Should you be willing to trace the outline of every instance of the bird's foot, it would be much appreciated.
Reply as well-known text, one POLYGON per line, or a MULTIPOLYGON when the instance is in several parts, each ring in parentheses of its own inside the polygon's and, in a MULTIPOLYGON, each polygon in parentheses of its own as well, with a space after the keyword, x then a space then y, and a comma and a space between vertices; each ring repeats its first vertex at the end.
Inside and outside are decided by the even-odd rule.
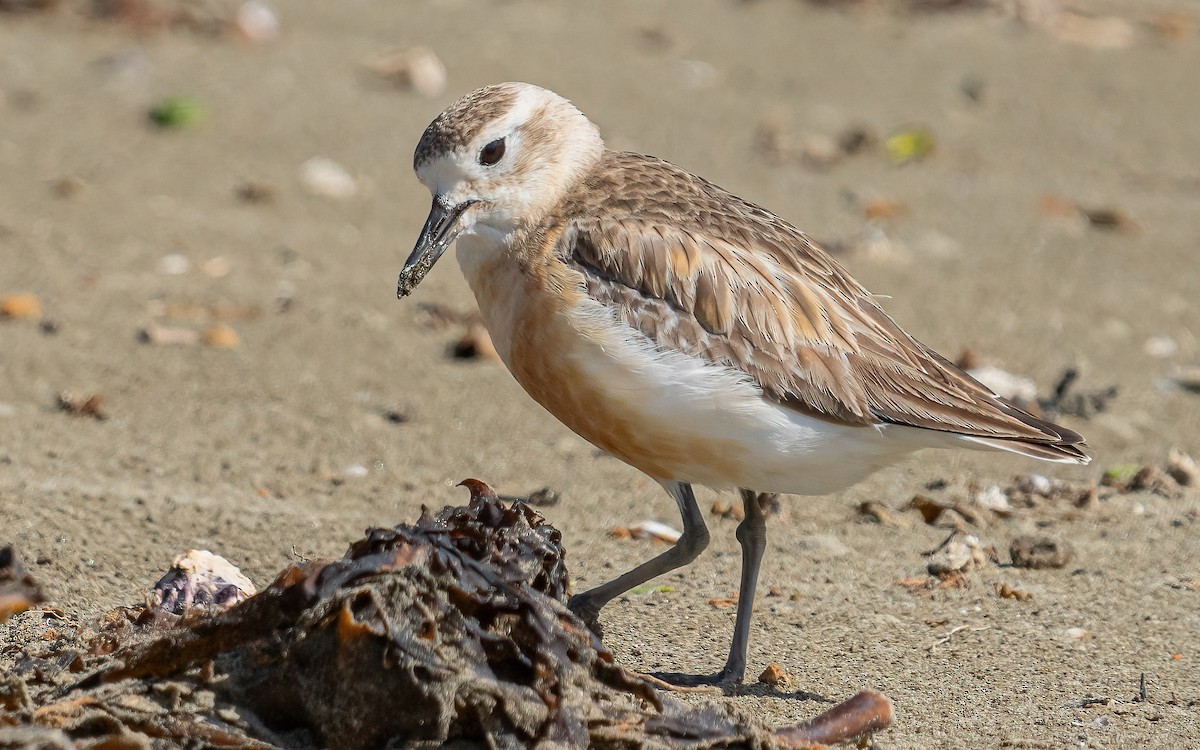
POLYGON ((744 675, 724 669, 716 673, 704 675, 668 672, 659 672, 641 675, 660 689, 674 692, 697 693, 715 693, 729 695, 737 693, 742 684, 744 675))
POLYGON ((580 594, 571 597, 567 603, 568 609, 580 619, 598 638, 603 639, 603 628, 598 618, 599 608, 594 606, 585 595, 580 594))

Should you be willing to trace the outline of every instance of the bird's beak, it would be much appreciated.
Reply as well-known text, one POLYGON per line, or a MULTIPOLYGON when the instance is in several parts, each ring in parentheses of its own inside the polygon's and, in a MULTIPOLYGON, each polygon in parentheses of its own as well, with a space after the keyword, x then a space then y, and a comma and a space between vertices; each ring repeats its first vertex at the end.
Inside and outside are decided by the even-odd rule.
POLYGON ((407 296, 414 290, 461 231, 460 219, 463 214, 475 201, 466 201, 456 206, 449 206, 441 196, 434 196, 431 209, 414 249, 405 263, 398 279, 397 288, 398 299, 407 296))

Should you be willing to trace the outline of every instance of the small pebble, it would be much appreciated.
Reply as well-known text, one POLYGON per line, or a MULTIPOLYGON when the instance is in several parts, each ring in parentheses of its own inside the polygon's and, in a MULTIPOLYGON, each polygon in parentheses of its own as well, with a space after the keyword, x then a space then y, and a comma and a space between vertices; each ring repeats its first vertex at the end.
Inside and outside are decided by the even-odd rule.
POLYGON ((973 557, 972 549, 962 541, 954 540, 931 556, 926 568, 931 575, 936 575, 958 571, 965 569, 972 563, 973 557))
POLYGON ((67 176, 54 181, 52 186, 52 190, 57 197, 66 199, 76 196, 86 188, 87 184, 80 178, 73 176, 67 176))
POLYGON ((1192 36, 1196 29, 1196 20, 1193 16, 1181 11, 1168 11, 1161 14, 1156 20, 1154 25, 1156 31, 1161 37, 1173 41, 1178 41, 1192 36))
POLYGON ((966 99, 973 104, 978 104, 983 100, 986 92, 986 82, 979 76, 972 74, 968 74, 959 82, 959 90, 966 99))
POLYGON ((181 275, 187 273, 191 267, 191 262, 187 257, 181 254, 174 253, 163 256, 159 259, 158 266, 159 273, 166 275, 181 275))
POLYGON ((235 190, 235 195, 240 201, 250 204, 264 204, 273 201, 275 197, 275 190, 269 185, 265 183, 256 181, 248 181, 238 186, 235 190))
POLYGON ((1010 544, 1010 554, 1013 567, 1035 569, 1062 568, 1074 558, 1073 550, 1064 542, 1060 542, 1044 537, 1018 537, 1010 544))
POLYGON ((220 349, 228 349, 237 348, 240 344, 240 337, 236 330, 226 324, 221 323, 205 328, 200 335, 200 341, 207 346, 220 349))
POLYGON ((233 27, 236 33, 247 40, 253 42, 264 42, 273 39, 278 35, 280 28, 280 21, 277 13, 270 5, 260 0, 250 0, 240 5, 233 19, 233 27))
POLYGON ((411 418, 410 414, 406 410, 395 408, 384 408, 379 410, 379 414, 388 422, 395 424, 403 424, 409 422, 411 418))
POLYGON ((232 269, 232 265, 228 259, 223 256, 216 256, 204 262, 201 266, 201 271, 206 275, 214 279, 219 279, 228 275, 232 269))
POLYGON ((881 225, 875 224, 869 224, 866 231, 852 240, 846 248, 847 253, 862 257, 872 262, 897 265, 905 265, 911 261, 911 254, 906 244, 890 237, 881 225))
POLYGON ((1029 601, 1033 599, 1033 594, 1013 587, 1006 583, 997 583, 995 587, 996 592, 1001 598, 1014 599, 1020 601, 1029 601))
POLYGON ((1058 14, 1051 28, 1056 37, 1062 41, 1078 44, 1095 49, 1115 50, 1128 48, 1136 39, 1136 30, 1132 22, 1115 16, 1095 17, 1085 16, 1065 11, 1058 14))
POLYGON ((1081 214, 1081 210, 1077 202, 1065 197, 1053 194, 1044 194, 1038 198, 1038 210, 1041 215, 1054 218, 1077 219, 1081 214))
POLYGON ((526 504, 537 507, 548 507, 556 505, 560 502, 562 494, 548 487, 544 487, 531 493, 522 499, 526 504))
POLYGON ((800 158, 807 166, 820 169, 831 167, 843 158, 844 154, 834 139, 825 135, 809 135, 802 139, 800 147, 800 158))
POLYGON ((781 666, 772 661, 759 676, 758 681, 771 687, 785 686, 791 683, 793 679, 791 675, 784 670, 781 666))
POLYGON ((220 708, 215 711, 216 715, 226 722, 239 727, 244 721, 244 720, 237 710, 230 708, 220 708))
POLYGON ((1018 485, 1023 491, 1034 493, 1044 496, 1049 496, 1052 490, 1052 483, 1048 478, 1042 475, 1031 474, 1023 477, 1019 480, 1018 485))
POLYGON ((720 76, 715 66, 703 60, 689 59, 682 59, 680 63, 684 88, 695 91, 710 89, 717 83, 720 76))
POLYGON ((1135 232, 1140 228, 1137 222, 1127 213, 1119 209, 1111 208, 1080 208, 1083 214, 1093 228, 1107 231, 1128 232, 1135 232))
POLYGON ((1065 629, 1065 634, 1072 639, 1079 640, 1085 639, 1089 635, 1089 631, 1081 627, 1073 627, 1065 629))
POLYGON ((869 202, 864 206, 864 214, 867 219, 872 220, 888 220, 897 218, 905 215, 908 211, 907 205, 900 201, 887 199, 882 199, 869 202))
POLYGON ((299 179, 305 190, 314 196, 338 199, 346 199, 355 196, 359 189, 357 182, 340 164, 326 157, 317 156, 306 161, 299 167, 299 179))
POLYGON ((837 140, 838 146, 845 155, 853 155, 876 144, 877 138, 871 130, 864 126, 852 126, 841 133, 837 140))
POLYGON ((744 509, 742 505, 738 503, 727 503, 720 500, 715 500, 711 508, 712 514, 722 518, 734 519, 740 521, 744 519, 745 515, 744 509))
POLYGON ((447 80, 447 72, 440 58, 431 50, 425 47, 418 46, 412 48, 384 53, 367 62, 366 67, 377 75, 403 88, 410 89, 427 98, 436 98, 445 91, 447 80))
POLYGON ((939 548, 922 555, 929 558, 927 569, 930 574, 944 578, 952 574, 960 574, 968 570, 978 568, 994 557, 994 550, 984 547, 977 536, 970 534, 966 534, 956 538, 952 537, 939 548))
POLYGON ((1007 496, 1001 488, 997 486, 991 486, 976 494, 974 498, 975 503, 982 507, 993 511, 1002 512, 1007 512, 1012 510, 1007 496))
POLYGON ((1179 344, 1171 337, 1167 335, 1157 335, 1146 340, 1143 346, 1143 351, 1149 356, 1156 358, 1168 358, 1179 352, 1179 344))
POLYGON ((57 405, 59 409, 74 416, 89 417, 102 421, 108 418, 103 406, 104 397, 100 394, 80 394, 68 392, 60 392, 57 397, 57 405))
POLYGON ((1200 486, 1200 466, 1193 457, 1174 448, 1169 451, 1167 464, 1165 468, 1166 472, 1181 486, 1200 486))
POLYGON ((17 293, 6 295, 0 299, 0 317, 18 319, 34 319, 42 317, 42 310, 40 300, 36 295, 28 293, 17 293))

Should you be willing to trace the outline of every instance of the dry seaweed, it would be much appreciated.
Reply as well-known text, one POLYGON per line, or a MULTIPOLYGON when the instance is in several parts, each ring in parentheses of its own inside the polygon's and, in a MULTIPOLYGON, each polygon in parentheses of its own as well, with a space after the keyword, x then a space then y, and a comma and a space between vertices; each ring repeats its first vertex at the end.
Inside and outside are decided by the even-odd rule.
POLYGON ((773 730, 718 705, 686 706, 656 692, 651 682, 616 665, 597 637, 564 606, 568 583, 560 534, 524 503, 503 504, 484 483, 468 479, 471 505, 423 514, 416 524, 371 530, 339 560, 289 565, 265 591, 223 611, 189 610, 172 628, 130 610, 114 613, 84 658, 79 651, 52 651, 19 659, 6 691, 19 727, 0 730, 0 747, 22 742, 45 747, 142 747, 164 743, 200 747, 368 748, 467 740, 504 748, 548 746, 643 747, 804 747, 856 738, 886 726, 891 720, 891 702, 876 693, 863 693, 805 724, 773 730))
POLYGON ((1037 399, 1037 406, 1044 415, 1051 417, 1066 415, 1089 418, 1108 409, 1109 403, 1118 395, 1118 387, 1114 385, 1090 390, 1079 390, 1076 385, 1080 373, 1074 368, 1069 368, 1062 373, 1050 397, 1037 399))

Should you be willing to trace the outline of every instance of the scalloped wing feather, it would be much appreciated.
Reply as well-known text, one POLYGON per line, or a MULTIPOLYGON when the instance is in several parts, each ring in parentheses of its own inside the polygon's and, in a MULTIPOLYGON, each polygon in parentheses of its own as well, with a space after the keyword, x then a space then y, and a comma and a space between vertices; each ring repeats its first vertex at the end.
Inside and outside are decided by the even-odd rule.
POLYGON ((962 435, 982 444, 1050 460, 1086 463, 1082 436, 1022 411, 904 332, 843 268, 803 233, 778 217, 668 163, 651 157, 611 152, 562 209, 563 231, 553 252, 582 275, 587 293, 610 308, 616 317, 649 337, 659 348, 670 348, 742 371, 773 401, 808 414, 858 425, 893 423, 962 435))

